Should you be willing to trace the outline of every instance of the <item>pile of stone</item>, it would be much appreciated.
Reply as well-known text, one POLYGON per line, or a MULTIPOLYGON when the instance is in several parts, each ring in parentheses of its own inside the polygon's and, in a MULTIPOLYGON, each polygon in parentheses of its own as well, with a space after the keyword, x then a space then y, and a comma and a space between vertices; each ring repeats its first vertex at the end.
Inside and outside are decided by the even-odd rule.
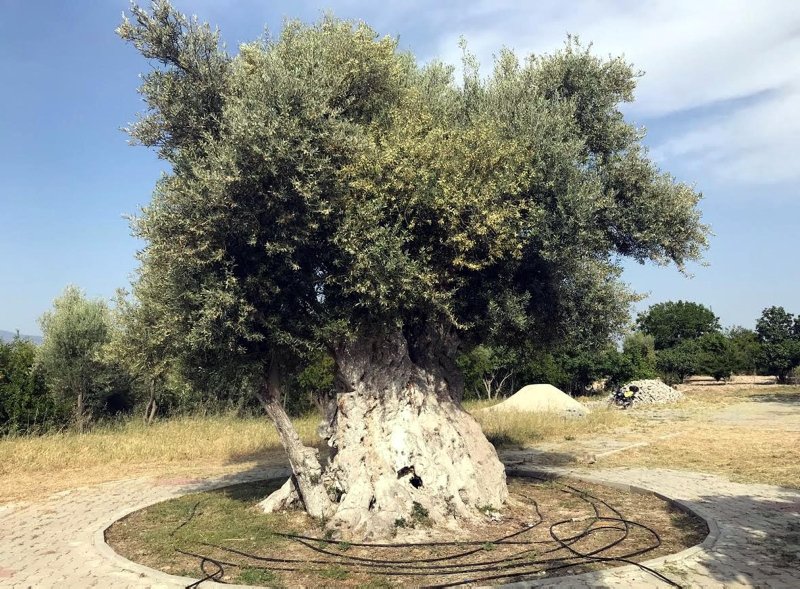
POLYGON ((621 387, 623 403, 620 402, 620 396, 616 392, 611 394, 608 399, 610 403, 628 406, 640 406, 645 405, 671 403, 683 399, 683 394, 675 389, 667 385, 660 380, 656 379, 634 380, 621 387))

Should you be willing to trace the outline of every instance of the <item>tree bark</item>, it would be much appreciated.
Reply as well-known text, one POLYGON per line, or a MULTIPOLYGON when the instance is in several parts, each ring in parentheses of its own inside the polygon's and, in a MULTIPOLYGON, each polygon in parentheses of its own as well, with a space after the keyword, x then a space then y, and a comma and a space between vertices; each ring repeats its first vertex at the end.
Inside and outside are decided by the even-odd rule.
POLYGON ((76 403, 76 422, 79 432, 83 434, 85 426, 84 419, 85 421, 84 395, 84 389, 82 385, 78 389, 78 393, 76 403))
POLYGON ((300 501, 310 516, 325 519, 333 512, 333 504, 326 491, 327 481, 318 457, 318 450, 304 445, 281 403, 281 393, 277 366, 273 362, 260 396, 260 402, 277 429, 282 444, 287 453, 293 474, 292 478, 276 493, 281 494, 280 498, 271 496, 260 504, 265 511, 273 511, 277 508, 285 507, 296 499, 300 501), (288 485, 294 487, 294 495, 290 494, 288 485))
MULTIPOLYGON (((327 429, 331 457, 324 471, 317 470, 318 461, 312 468, 326 489, 328 528, 344 538, 371 539, 394 537, 402 526, 423 520, 436 526, 457 528, 461 520, 479 517, 481 508, 499 508, 507 498, 504 467, 478 425, 459 405, 464 384, 445 342, 436 334, 418 333, 410 347, 404 334, 397 332, 375 337, 364 337, 338 346, 334 352, 337 369, 337 396, 327 429)), ((284 442, 302 495, 302 480, 295 464, 306 457, 292 458, 298 444, 290 439, 284 442)), ((267 499, 276 505, 283 504, 279 492, 267 499)))
POLYGON ((157 404, 155 398, 155 381, 150 378, 149 387, 149 395, 148 402, 145 409, 143 417, 144 423, 147 425, 151 425, 154 420, 157 409, 157 404))

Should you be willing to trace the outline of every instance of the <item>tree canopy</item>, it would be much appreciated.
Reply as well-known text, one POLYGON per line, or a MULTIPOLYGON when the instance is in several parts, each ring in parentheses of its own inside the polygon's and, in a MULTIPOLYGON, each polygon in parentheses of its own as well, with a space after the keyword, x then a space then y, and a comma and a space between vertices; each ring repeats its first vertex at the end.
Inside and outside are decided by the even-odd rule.
POLYGON ((756 324, 756 330, 761 346, 759 362, 761 370, 767 373, 776 375, 780 382, 785 382, 791 371, 800 364, 800 317, 795 317, 781 306, 773 306, 764 309, 756 324))
POLYGON ((101 350, 108 340, 110 327, 109 309, 102 300, 88 300, 82 291, 74 286, 68 286, 60 297, 54 301, 52 311, 45 312, 39 319, 44 339, 38 353, 38 361, 53 390, 73 403, 75 421, 82 430, 86 419, 88 406, 104 388, 106 374, 102 366, 101 350))
POLYGON ((670 301, 654 304, 637 318, 637 324, 643 332, 653 336, 655 341, 655 348, 659 350, 673 347, 686 341, 696 339, 706 334, 720 332, 719 320, 712 310, 702 304, 680 300, 676 302, 670 301))
POLYGON ((453 66, 434 61, 424 66, 366 25, 327 17, 312 26, 290 20, 279 35, 241 46, 235 56, 223 51, 217 33, 157 0, 150 13, 136 6, 117 32, 155 64, 140 88, 149 109, 129 130, 134 139, 157 150, 172 168, 158 183, 151 203, 134 223, 135 234, 145 240, 136 297, 147 301, 159 328, 180 337, 182 352, 197 369, 210 366, 258 377, 272 358, 293 358, 341 339, 383 329, 402 329, 411 341, 421 326, 435 324, 456 332, 461 340, 602 340, 624 323, 633 294, 620 282, 620 258, 682 265, 701 256, 707 232, 696 206, 701 195, 656 168, 641 143, 643 132, 624 120, 619 105, 632 100, 637 73, 621 58, 599 58, 572 38, 553 54, 522 58, 501 50, 488 77, 481 76, 475 58, 465 51, 463 81, 456 81, 453 66))

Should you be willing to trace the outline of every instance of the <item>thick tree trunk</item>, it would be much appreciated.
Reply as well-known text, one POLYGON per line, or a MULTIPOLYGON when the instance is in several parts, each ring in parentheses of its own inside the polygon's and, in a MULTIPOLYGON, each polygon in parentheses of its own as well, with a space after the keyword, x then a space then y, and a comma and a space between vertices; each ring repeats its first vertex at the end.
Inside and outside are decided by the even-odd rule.
MULTIPOLYGON (((425 522, 436 526, 457 527, 460 520, 478 517, 481 508, 499 508, 507 498, 504 467, 475 420, 460 407, 463 382, 445 342, 439 337, 424 333, 414 338, 410 349, 402 333, 393 333, 382 337, 364 338, 342 345, 335 351, 338 393, 327 430, 332 457, 324 471, 317 470, 318 461, 312 468, 328 502, 324 514, 328 519, 328 527, 346 538, 368 539, 392 537, 407 526, 425 522)), ((262 505, 270 509, 286 505, 291 487, 288 483, 262 505)), ((295 490, 303 487, 296 463, 306 459, 305 454, 295 459, 296 443, 290 439, 287 448, 295 477, 295 490)), ((308 476, 306 484, 315 484, 308 476)))

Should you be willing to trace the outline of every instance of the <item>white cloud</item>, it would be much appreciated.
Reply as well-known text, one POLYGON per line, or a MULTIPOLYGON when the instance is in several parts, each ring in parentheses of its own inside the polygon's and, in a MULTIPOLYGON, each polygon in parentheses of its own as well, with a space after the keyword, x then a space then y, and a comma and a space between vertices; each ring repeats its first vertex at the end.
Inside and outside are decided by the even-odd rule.
POLYGON ((455 64, 460 63, 459 36, 464 35, 488 71, 493 56, 504 45, 522 54, 550 52, 562 45, 567 33, 577 34, 585 41, 591 41, 598 54, 623 55, 646 74, 639 82, 636 102, 625 110, 634 121, 655 126, 663 116, 678 115, 660 124, 676 124, 670 138, 654 149, 669 170, 676 164, 723 182, 743 183, 786 182, 800 180, 800 168, 793 159, 800 146, 800 4, 795 0, 583 0, 568 2, 560 0, 441 0, 435 3, 419 0, 378 4, 368 0, 309 0, 302 2, 280 1, 266 6, 256 0, 177 0, 208 18, 234 14, 252 20, 283 12, 313 18, 327 8, 340 15, 364 18, 380 31, 402 36, 423 60, 438 57, 455 64))
POLYGON ((458 18, 439 38, 432 53, 452 62, 459 61, 458 36, 464 33, 472 49, 488 67, 499 47, 507 46, 521 53, 543 53, 558 47, 569 32, 593 43, 598 54, 623 55, 646 74, 639 82, 636 103, 626 110, 636 120, 656 120, 664 115, 692 114, 693 128, 682 130, 655 150, 670 164, 675 162, 711 175, 714 179, 726 183, 788 182, 800 179, 800 168, 794 159, 800 142, 800 3, 791 0, 752 2, 744 0, 724 1, 670 0, 561 3, 549 0, 544 2, 472 2, 471 11, 479 16, 458 18))

